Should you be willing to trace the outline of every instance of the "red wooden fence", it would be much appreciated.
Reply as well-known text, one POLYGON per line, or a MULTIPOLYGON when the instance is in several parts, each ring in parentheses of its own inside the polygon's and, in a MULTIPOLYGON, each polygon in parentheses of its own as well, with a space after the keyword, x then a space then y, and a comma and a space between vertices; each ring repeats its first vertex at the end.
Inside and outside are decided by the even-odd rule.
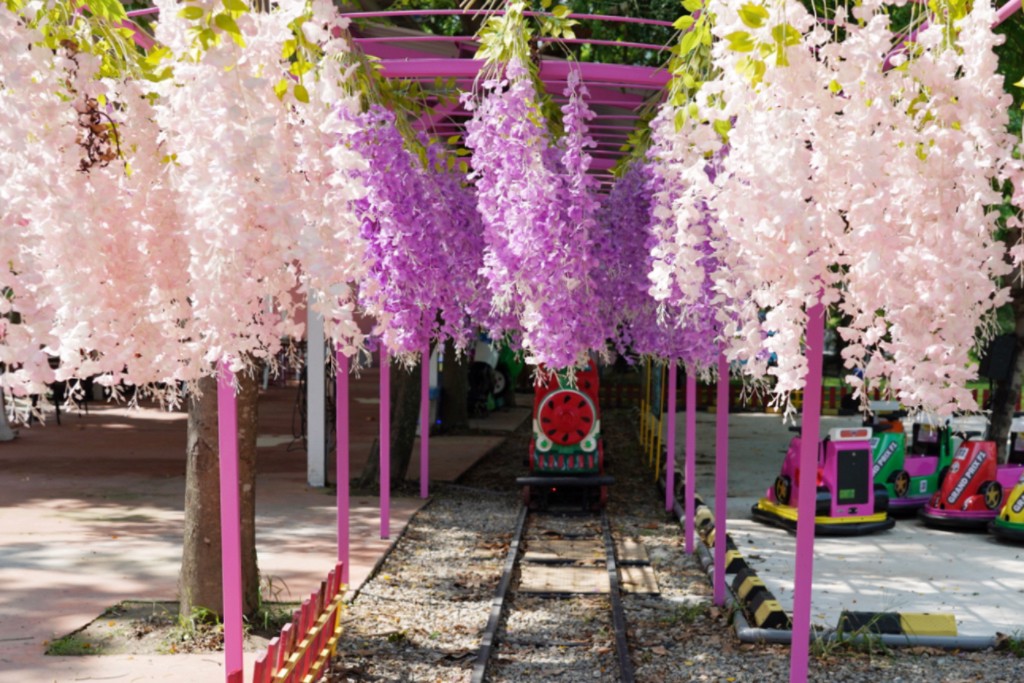
POLYGON ((271 640, 266 651, 256 659, 253 683, 315 683, 324 675, 328 663, 335 652, 341 628, 340 619, 342 608, 341 578, 342 566, 339 562, 321 585, 319 591, 312 593, 294 613, 292 621, 284 626, 279 635, 271 640))
MULTIPOLYGON (((600 405, 607 409, 632 407, 640 405, 645 388, 638 384, 604 383, 600 388, 600 405)), ((837 414, 844 398, 848 395, 852 395, 852 388, 831 386, 823 388, 822 414, 837 414)), ((730 388, 730 410, 759 410, 766 411, 768 407, 764 397, 750 397, 746 403, 741 401, 741 387, 733 384, 730 388)), ((712 410, 715 403, 715 387, 698 383, 697 392, 697 408, 706 407, 712 410)), ((973 389, 972 393, 980 407, 986 406, 990 398, 990 391, 986 389, 973 389)), ((686 409, 684 388, 680 388, 677 393, 677 411, 686 409)), ((872 400, 882 399, 880 390, 873 390, 872 400)), ((1017 404, 1017 411, 1024 411, 1024 395, 1017 404)), ((796 400, 798 405, 803 392, 797 392, 796 400)))

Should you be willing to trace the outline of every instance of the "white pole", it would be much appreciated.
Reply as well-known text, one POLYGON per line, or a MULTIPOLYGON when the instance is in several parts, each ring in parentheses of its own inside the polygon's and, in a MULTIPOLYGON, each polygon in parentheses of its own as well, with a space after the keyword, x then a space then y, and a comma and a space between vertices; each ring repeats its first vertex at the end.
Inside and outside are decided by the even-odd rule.
POLYGON ((0 442, 11 441, 15 439, 18 434, 11 428, 7 419, 4 392, 3 387, 0 385, 0 442))
POLYGON ((310 293, 307 303, 307 352, 306 356, 307 392, 306 398, 307 414, 307 481, 310 486, 319 487, 326 486, 326 459, 325 358, 324 320, 321 315, 314 311, 315 295, 310 293))

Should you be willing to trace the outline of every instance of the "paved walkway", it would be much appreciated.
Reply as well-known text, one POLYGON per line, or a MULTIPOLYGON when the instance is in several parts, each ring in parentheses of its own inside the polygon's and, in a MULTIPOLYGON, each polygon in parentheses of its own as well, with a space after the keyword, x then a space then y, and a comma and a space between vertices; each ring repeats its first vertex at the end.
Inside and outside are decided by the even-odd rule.
MULTIPOLYGON (((92 404, 88 415, 62 415, 62 423, 21 429, 18 440, 0 444, 0 683, 39 683, 81 681, 181 681, 212 683, 223 680, 222 657, 217 653, 198 655, 54 657, 43 656, 47 641, 82 627, 112 605, 126 599, 174 600, 181 558, 184 488, 185 413, 92 404)), ((297 387, 272 387, 261 396, 257 492, 257 541, 260 571, 286 589, 277 599, 298 599, 316 588, 336 558, 336 509, 333 489, 310 488, 305 484, 306 454, 291 438, 297 387)), ((359 586, 393 541, 380 540, 378 498, 352 498, 351 585, 359 586)), ((371 369, 352 381, 352 474, 358 476, 377 431, 377 372, 371 369)), ((431 480, 451 481, 502 440, 500 436, 432 438, 431 480)), ((473 426, 492 430, 512 430, 528 416, 528 407, 498 412, 473 426)), ((417 498, 392 497, 392 540, 424 502, 417 498)), ((408 472, 418 479, 418 444, 408 472)))

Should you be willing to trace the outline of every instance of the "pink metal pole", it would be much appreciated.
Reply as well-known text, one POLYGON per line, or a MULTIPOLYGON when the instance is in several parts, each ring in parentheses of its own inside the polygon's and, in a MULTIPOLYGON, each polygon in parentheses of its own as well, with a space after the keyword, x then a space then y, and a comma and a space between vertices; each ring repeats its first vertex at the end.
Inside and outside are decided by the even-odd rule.
POLYGON ((1010 0, 997 10, 996 17, 993 27, 994 28, 1006 21, 1012 15, 1021 9, 1021 0, 1010 0))
POLYGON ((427 498, 429 494, 429 439, 430 425, 429 412, 430 356, 431 358, 429 343, 423 352, 421 376, 420 439, 420 498, 427 498))
POLYGON ((687 553, 694 553, 695 524, 694 520, 695 512, 695 488, 696 430, 696 377, 692 369, 688 367, 686 379, 686 446, 684 471, 685 523, 685 549, 687 553))
POLYGON ((716 605, 723 605, 725 601, 725 580, 726 528, 728 480, 728 452, 729 386, 729 365, 724 352, 719 355, 716 418, 715 508, 713 600, 716 605))
POLYGON ((383 347, 380 352, 380 403, 379 420, 380 426, 379 469, 380 513, 380 537, 387 540, 390 536, 390 371, 389 355, 383 347))
POLYGON ((218 421, 222 578, 224 621, 225 673, 227 681, 241 680, 243 663, 241 532, 239 485, 239 465, 237 405, 232 374, 223 360, 218 367, 218 421))
POLYGON ((668 414, 666 448, 666 472, 665 501, 666 511, 670 512, 674 509, 675 477, 676 416, 677 368, 676 360, 672 359, 669 363, 668 372, 669 377, 668 386, 668 414))
POLYGON ((338 561, 342 563, 341 580, 346 585, 349 581, 350 537, 350 454, 349 431, 350 424, 349 411, 349 360, 339 348, 336 352, 336 458, 338 561))
POLYGON ((806 337, 806 351, 808 366, 802 414, 800 465, 800 476, 798 484, 798 518, 796 534, 796 560, 790 678, 791 683, 801 683, 807 680, 808 672, 811 603, 813 576, 814 526, 816 489, 817 453, 819 439, 822 386, 824 319, 824 307, 819 303, 808 310, 806 337))

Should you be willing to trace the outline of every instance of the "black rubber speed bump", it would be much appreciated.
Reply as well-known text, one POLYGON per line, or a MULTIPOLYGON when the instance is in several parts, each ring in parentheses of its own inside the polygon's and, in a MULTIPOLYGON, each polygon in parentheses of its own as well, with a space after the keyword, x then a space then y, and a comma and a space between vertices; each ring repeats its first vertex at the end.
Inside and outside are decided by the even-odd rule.
POLYGON ((741 570, 749 568, 745 560, 739 550, 731 549, 726 551, 725 572, 727 574, 738 574, 741 570))
POLYGON ((714 520, 713 514, 710 509, 705 506, 697 507, 694 514, 694 523, 696 528, 702 531, 713 528, 714 520))
POLYGON ((840 616, 838 630, 847 633, 866 633, 915 636, 957 636, 955 617, 951 614, 927 613, 865 612, 843 610, 840 616))
POLYGON ((771 629, 792 630, 792 623, 790 617, 786 613, 779 602, 775 600, 771 593, 766 590, 755 592, 747 605, 750 613, 756 626, 760 628, 771 629))
POLYGON ((748 567, 739 571, 732 581, 732 591, 741 603, 747 604, 755 592, 763 592, 768 593, 768 589, 762 579, 759 578, 753 570, 748 567))
MULTIPOLYGON (((715 547, 716 537, 716 530, 712 527, 703 539, 708 547, 713 549, 715 547)), ((731 536, 727 533, 725 537, 726 551, 738 551, 738 547, 733 540, 731 536)))
POLYGON ((763 580, 759 578, 753 570, 748 567, 739 571, 733 580, 732 590, 738 601, 753 623, 759 628, 780 629, 791 629, 791 620, 775 597, 767 588, 763 580))

